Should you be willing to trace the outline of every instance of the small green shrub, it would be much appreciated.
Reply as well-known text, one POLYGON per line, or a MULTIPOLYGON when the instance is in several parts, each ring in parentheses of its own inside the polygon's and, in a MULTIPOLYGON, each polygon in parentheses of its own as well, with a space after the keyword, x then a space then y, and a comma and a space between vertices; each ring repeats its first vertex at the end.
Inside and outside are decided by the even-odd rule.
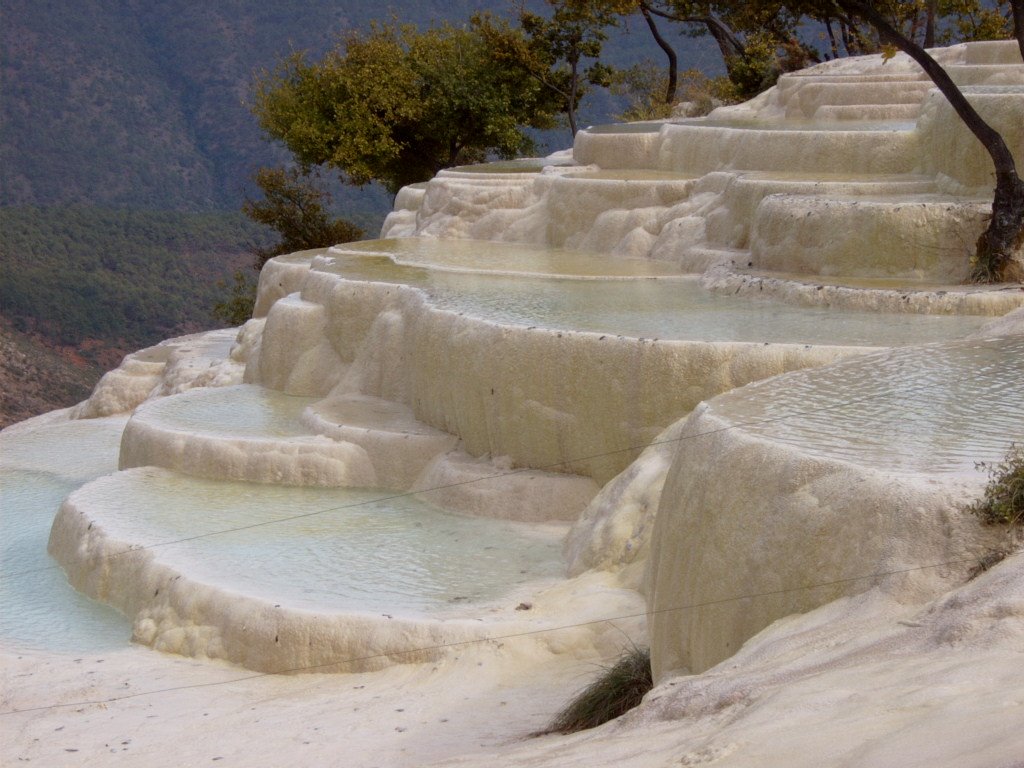
POLYGON ((633 647, 625 650, 613 667, 605 669, 601 676, 582 691, 557 715, 548 729, 540 734, 557 733, 565 734, 592 728, 618 717, 639 704, 645 695, 653 686, 649 649, 633 647))
POLYGON ((989 479, 982 497, 967 509, 977 515, 987 524, 1020 525, 1024 519, 1024 447, 1012 443, 1002 462, 992 463, 981 462, 977 466, 988 471, 989 479))

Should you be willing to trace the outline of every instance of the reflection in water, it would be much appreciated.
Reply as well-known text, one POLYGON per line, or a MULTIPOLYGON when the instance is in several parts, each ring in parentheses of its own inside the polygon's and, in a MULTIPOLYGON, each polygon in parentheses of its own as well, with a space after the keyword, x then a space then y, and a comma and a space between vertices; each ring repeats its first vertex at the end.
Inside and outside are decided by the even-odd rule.
POLYGON ((838 364, 773 379, 716 398, 713 411, 742 424, 747 431, 821 455, 892 471, 967 473, 975 471, 975 462, 1001 460, 1011 442, 1024 442, 1024 337, 974 340, 887 352, 848 360, 838 364))

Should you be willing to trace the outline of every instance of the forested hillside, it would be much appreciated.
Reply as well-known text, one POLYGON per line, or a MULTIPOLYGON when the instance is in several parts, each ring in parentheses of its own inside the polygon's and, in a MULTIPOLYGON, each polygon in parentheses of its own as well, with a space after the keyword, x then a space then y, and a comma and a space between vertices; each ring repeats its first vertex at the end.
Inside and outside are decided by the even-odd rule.
POLYGON ((246 245, 260 241, 263 232, 240 214, 159 212, 75 206, 42 211, 33 207, 0 208, 0 227, 5 234, 0 245, 0 304, 14 327, 64 345, 88 344, 89 348, 132 348, 172 333, 198 330, 209 325, 206 311, 220 291, 216 284, 228 268, 233 269, 251 260, 246 245))

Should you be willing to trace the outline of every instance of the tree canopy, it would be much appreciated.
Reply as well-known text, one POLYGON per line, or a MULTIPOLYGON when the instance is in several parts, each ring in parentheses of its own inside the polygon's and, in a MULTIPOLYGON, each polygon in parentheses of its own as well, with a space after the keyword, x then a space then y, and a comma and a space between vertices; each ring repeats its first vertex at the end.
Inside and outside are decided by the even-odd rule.
POLYGON ((534 145, 524 128, 552 128, 561 106, 558 96, 521 70, 497 62, 479 28, 443 26, 421 32, 409 25, 374 24, 367 33, 348 33, 337 50, 310 64, 301 53, 293 55, 257 79, 253 109, 267 135, 284 143, 304 168, 322 164, 340 171, 348 182, 360 185, 380 180, 393 194, 404 185, 428 179, 444 167, 484 160, 491 153, 507 159, 530 151, 534 145))
POLYGON ((256 222, 271 227, 278 235, 278 242, 268 246, 258 246, 253 250, 256 257, 254 267, 259 271, 269 258, 283 254, 358 240, 364 235, 361 229, 345 220, 330 217, 325 207, 330 201, 329 194, 316 185, 312 179, 295 168, 260 168, 253 177, 264 196, 262 200, 246 199, 242 209, 246 216, 256 222))
POLYGON ((576 110, 588 84, 606 86, 610 84, 612 70, 600 60, 608 29, 617 23, 619 12, 616 0, 546 0, 552 14, 545 16, 521 8, 518 15, 519 27, 514 27, 489 15, 479 14, 473 18, 474 27, 484 36, 496 61, 534 80, 558 103, 558 111, 565 113, 572 135, 578 131, 576 110))

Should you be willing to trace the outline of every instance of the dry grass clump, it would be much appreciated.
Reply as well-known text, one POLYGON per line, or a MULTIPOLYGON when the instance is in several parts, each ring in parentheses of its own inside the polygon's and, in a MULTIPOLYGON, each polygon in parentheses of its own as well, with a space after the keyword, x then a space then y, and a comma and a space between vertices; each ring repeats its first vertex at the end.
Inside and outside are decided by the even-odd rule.
POLYGON ((611 667, 604 670, 600 677, 584 689, 557 715, 548 729, 540 734, 557 733, 567 734, 595 727, 618 717, 639 704, 645 695, 653 686, 649 649, 633 647, 624 651, 617 662, 611 667))

